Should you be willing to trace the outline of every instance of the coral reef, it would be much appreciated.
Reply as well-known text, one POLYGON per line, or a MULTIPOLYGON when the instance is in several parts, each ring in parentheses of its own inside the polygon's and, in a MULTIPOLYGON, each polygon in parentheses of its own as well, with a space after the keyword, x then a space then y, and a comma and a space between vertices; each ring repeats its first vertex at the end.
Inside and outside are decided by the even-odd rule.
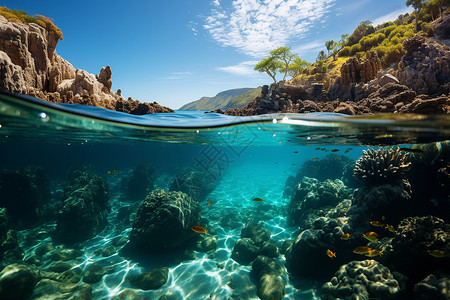
POLYGON ((145 250, 158 250, 168 248, 177 247, 198 234, 190 229, 194 226, 202 225, 199 203, 183 192, 166 192, 163 190, 155 190, 148 194, 139 209, 134 220, 133 227, 130 233, 130 242, 139 248, 145 250))
POLYGON ((292 194, 288 209, 288 223, 291 225, 297 225, 304 229, 311 227, 313 221, 317 218, 325 215, 328 209, 335 207, 343 199, 347 199, 351 198, 352 190, 347 188, 343 183, 343 182, 337 179, 333 181, 329 179, 323 182, 313 178, 303 177, 292 194))
POLYGON ((123 183, 127 199, 133 201, 142 201, 145 197, 149 191, 153 190, 154 183, 155 179, 155 171, 154 167, 150 164, 139 164, 133 171, 129 178, 125 178, 123 183))
POLYGON ((446 300, 449 298, 450 284, 450 276, 444 276, 436 278, 436 275, 431 274, 414 286, 414 299, 421 300, 435 299, 438 300, 446 300))
POLYGON ((333 179, 341 179, 348 168, 353 168, 354 164, 354 161, 344 155, 331 153, 322 158, 312 160, 308 160, 304 162, 299 170, 296 175, 297 183, 304 176, 318 179, 320 181, 324 181, 327 179, 335 180, 333 179))
POLYGON ((411 168, 411 161, 410 163, 408 154, 402 153, 400 149, 396 148, 397 149, 381 149, 375 150, 373 149, 363 150, 363 155, 356 162, 354 170, 354 176, 365 180, 367 184, 376 184, 394 182, 394 183, 402 179, 411 168))
POLYGON ((107 182, 100 177, 88 172, 75 171, 72 175, 71 182, 65 188, 64 195, 64 199, 57 215, 56 238, 67 243, 71 243, 83 241, 96 235, 107 225, 107 216, 110 210, 108 186, 107 182))
POLYGON ((323 285, 321 290, 322 294, 322 299, 369 299, 373 298, 384 299, 396 299, 400 292, 400 287, 398 283, 394 278, 388 268, 373 260, 366 260, 362 261, 354 261, 342 266, 332 279, 323 285))

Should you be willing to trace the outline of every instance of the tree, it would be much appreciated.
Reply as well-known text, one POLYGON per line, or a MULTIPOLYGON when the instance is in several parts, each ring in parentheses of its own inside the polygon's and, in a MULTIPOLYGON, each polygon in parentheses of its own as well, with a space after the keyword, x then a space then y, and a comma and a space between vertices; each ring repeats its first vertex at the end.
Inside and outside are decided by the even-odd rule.
POLYGON ((330 41, 326 41, 325 44, 326 48, 328 52, 328 56, 330 56, 330 51, 334 50, 335 49, 337 45, 333 40, 328 40, 330 41))
POLYGON ((322 51, 324 50, 320 51, 316 60, 317 61, 321 60, 325 60, 327 57, 324 51, 322 51))
POLYGON ((346 45, 347 41, 347 40, 349 36, 348 34, 341 34, 341 38, 338 43, 337 43, 340 48, 342 48, 346 45))
POLYGON ((411 6, 414 8, 415 16, 415 29, 417 33, 418 31, 418 15, 419 11, 423 5, 424 4, 424 0, 406 0, 406 4, 407 6, 411 6))
POLYGON ((305 68, 310 65, 310 63, 298 57, 296 57, 293 61, 293 62, 289 67, 289 75, 293 77, 300 75, 305 68))
POLYGON ((278 60, 281 64, 279 68, 279 72, 284 72, 284 75, 283 80, 285 80, 289 70, 289 67, 292 61, 296 58, 297 58, 297 55, 291 53, 291 48, 283 46, 273 50, 270 53, 271 57, 272 57, 276 60, 278 60))
POLYGON ((270 56, 270 57, 265 58, 255 65, 254 70, 255 70, 262 73, 264 72, 268 74, 274 81, 275 85, 277 82, 275 75, 276 77, 276 71, 282 68, 283 66, 281 62, 276 58, 274 56, 270 56))

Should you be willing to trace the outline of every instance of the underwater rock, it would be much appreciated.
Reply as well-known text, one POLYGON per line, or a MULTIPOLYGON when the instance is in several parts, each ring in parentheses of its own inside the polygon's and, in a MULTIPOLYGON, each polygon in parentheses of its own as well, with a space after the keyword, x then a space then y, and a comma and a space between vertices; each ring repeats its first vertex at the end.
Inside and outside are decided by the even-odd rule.
POLYGON ((448 300, 450 296, 450 277, 445 276, 438 278, 433 274, 431 274, 414 286, 414 299, 419 300, 426 300, 430 299, 439 300, 448 300))
POLYGON ((283 266, 278 260, 270 258, 265 256, 260 255, 252 262, 252 274, 258 282, 257 287, 257 292, 259 297, 266 300, 273 299, 282 299, 285 294, 285 280, 281 277, 286 275, 285 270, 283 266))
POLYGON ((130 235, 130 242, 134 245, 144 250, 157 250, 162 248, 178 246, 197 235, 190 227, 201 225, 200 207, 197 201, 192 200, 192 198, 183 192, 166 192, 163 190, 153 190, 145 199, 142 203, 136 215, 130 235))
POLYGON ((216 174, 214 170, 210 170, 210 172, 204 172, 189 170, 181 173, 176 176, 171 183, 169 190, 172 191, 179 191, 185 193, 189 196, 196 201, 200 201, 205 199, 208 194, 214 189, 219 173, 216 174))
POLYGON ((263 225, 259 223, 254 223, 251 219, 247 221, 247 222, 243 227, 241 231, 241 237, 244 238, 249 238, 256 244, 254 245, 260 246, 265 242, 269 240, 271 236, 271 232, 267 229, 263 227, 263 225))
POLYGON ((82 270, 80 268, 76 267, 77 268, 72 268, 64 272, 55 279, 60 282, 71 283, 77 283, 82 279, 81 272, 82 274, 82 270))
POLYGON ((39 280, 38 274, 34 270, 28 266, 24 264, 18 264, 14 263, 9 265, 4 268, 0 274, 0 299, 23 299, 31 295, 36 284, 39 280))
POLYGON ((153 190, 155 178, 155 171, 154 167, 150 164, 145 164, 141 163, 133 171, 130 177, 124 179, 125 193, 128 200, 133 201, 142 201, 146 196, 149 192, 153 190))
POLYGON ((149 297, 144 295, 140 291, 128 288, 121 291, 116 295, 111 297, 110 299, 113 300, 149 300, 149 297))
POLYGON ((352 190, 346 187, 341 180, 333 180, 335 181, 328 180, 321 182, 313 178, 303 177, 301 181, 298 184, 291 198, 288 209, 288 223, 291 225, 297 225, 304 229, 311 227, 313 220, 326 214, 327 209, 331 209, 339 203, 342 199, 351 198, 352 190))
POLYGON ((363 261, 353 261, 341 267, 335 274, 331 281, 324 284, 321 289, 322 299, 326 300, 341 299, 370 299, 374 298, 383 299, 395 299, 400 291, 399 285, 390 272, 388 268, 373 260, 365 260, 363 261))
POLYGON ((54 261, 66 261, 73 260, 83 255, 83 253, 81 250, 73 249, 55 249, 49 256, 49 258, 54 261))
POLYGON ((207 235, 202 239, 203 240, 197 241, 196 247, 197 245, 197 251, 203 252, 207 253, 206 252, 217 250, 216 249, 218 245, 218 240, 216 236, 207 235))
POLYGON ((317 159, 313 159, 305 161, 300 168, 295 177, 298 180, 294 183, 294 187, 304 176, 316 179, 320 181, 324 181, 328 179, 332 180, 337 179, 341 179, 348 168, 353 168, 355 162, 346 156, 333 153, 329 153, 323 158, 317 159))
POLYGON ((19 243, 17 236, 17 232, 12 229, 12 225, 10 221, 10 218, 7 212, 6 208, 0 208, 0 261, 5 264, 5 258, 4 256, 5 252, 9 251, 18 247, 19 243))
POLYGON ((127 280, 133 285, 143 290, 154 290, 158 289, 166 283, 168 279, 168 275, 169 271, 168 268, 162 267, 164 268, 155 269, 149 272, 145 272, 138 275, 127 275, 127 280))
POLYGON ((57 217, 57 223, 55 235, 61 241, 67 243, 73 243, 86 240, 98 234, 107 225, 107 216, 110 210, 108 187, 107 182, 100 177, 88 172, 83 172, 77 171, 73 173, 73 177, 70 183, 65 189, 65 198, 59 211, 57 217))
POLYGON ((269 242, 264 242, 261 247, 259 251, 258 255, 261 255, 266 256, 270 258, 277 258, 279 255, 279 251, 277 246, 276 245, 269 242))
POLYGON ((102 255, 104 257, 108 257, 116 253, 116 248, 112 245, 109 246, 104 249, 103 248, 102 255))
POLYGON ((442 251, 445 253, 450 253, 450 224, 446 224, 443 220, 433 216, 427 216, 425 217, 409 217, 401 221, 396 230, 396 234, 392 242, 393 251, 390 251, 386 258, 386 263, 403 273, 417 282, 436 270, 450 270, 450 262, 447 257, 441 258, 430 255, 430 251, 437 250, 442 251))
POLYGON ((57 299, 68 299, 72 300, 79 299, 88 300, 92 299, 92 286, 88 284, 80 284, 80 285, 72 283, 60 282, 48 279, 41 279, 37 284, 33 291, 33 293, 30 298, 38 300, 57 299))
POLYGON ((77 264, 76 263, 68 262, 57 261, 48 266, 48 267, 44 270, 50 272, 62 273, 70 269, 75 268, 77 264))
POLYGON ((88 265, 83 275, 83 282, 87 283, 92 284, 99 282, 106 273, 106 270, 100 265, 96 263, 91 263, 93 264, 88 265))
POLYGON ((237 240, 234 246, 231 256, 231 258, 238 262, 238 263, 246 265, 253 261, 258 255, 259 249, 255 244, 252 239, 248 238, 242 238, 237 240))
POLYGON ((28 167, 17 171, 5 170, 0 171, 0 195, 3 195, 0 199, 0 207, 5 207, 13 223, 20 227, 28 227, 32 225, 38 220, 39 216, 43 209, 43 205, 51 199, 50 182, 46 172, 43 168, 37 167, 28 167))

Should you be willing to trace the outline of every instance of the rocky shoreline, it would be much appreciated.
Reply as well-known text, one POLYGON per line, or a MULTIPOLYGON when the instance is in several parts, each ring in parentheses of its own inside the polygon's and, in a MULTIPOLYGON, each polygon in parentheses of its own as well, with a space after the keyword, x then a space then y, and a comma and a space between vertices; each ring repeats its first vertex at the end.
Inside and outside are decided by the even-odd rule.
POLYGON ((235 108, 224 111, 218 110, 214 112, 237 116, 257 115, 277 112, 286 113, 332 112, 353 115, 385 113, 449 114, 450 110, 450 52, 447 47, 440 44, 433 39, 418 35, 403 42, 403 46, 406 52, 396 68, 381 69, 381 63, 376 52, 368 51, 364 60, 358 56, 352 57, 341 66, 340 74, 326 91, 322 83, 313 83, 309 85, 295 86, 282 82, 278 85, 264 86, 260 95, 243 108, 235 108))
POLYGON ((112 110, 139 115, 163 112, 174 112, 170 108, 159 105, 155 102, 151 103, 140 102, 131 98, 125 99, 121 94, 120 88, 115 92, 111 90, 112 84, 112 72, 110 66, 102 67, 98 75, 91 74, 84 70, 76 69, 67 61, 60 56, 55 51, 59 38, 54 32, 50 32, 37 24, 33 23, 26 24, 11 22, 0 15, 0 90, 30 95, 51 102, 89 105, 112 110))

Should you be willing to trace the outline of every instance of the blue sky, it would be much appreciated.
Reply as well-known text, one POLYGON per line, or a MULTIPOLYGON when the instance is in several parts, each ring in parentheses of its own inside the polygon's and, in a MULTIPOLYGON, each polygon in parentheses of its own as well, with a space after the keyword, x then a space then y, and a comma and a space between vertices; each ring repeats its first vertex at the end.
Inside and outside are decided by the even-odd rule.
POLYGON ((156 101, 162 105, 176 108, 204 96, 213 96, 221 91, 234 88, 253 87, 270 83, 271 79, 266 75, 253 71, 254 64, 278 46, 288 46, 303 59, 313 62, 320 50, 325 50, 324 42, 331 39, 338 40, 342 34, 350 34, 361 21, 370 20, 376 24, 395 19, 399 14, 412 11, 403 0, 271 0, 131 0, 127 1, 85 0, 72 1, 50 0, 43 1, 29 0, 0 0, 0 5, 13 9, 25 10, 30 15, 39 14, 52 18, 57 26, 61 28, 64 38, 56 48, 56 52, 75 66, 97 75, 102 66, 110 65, 112 69, 113 90, 121 88, 123 96, 144 101, 156 101))

